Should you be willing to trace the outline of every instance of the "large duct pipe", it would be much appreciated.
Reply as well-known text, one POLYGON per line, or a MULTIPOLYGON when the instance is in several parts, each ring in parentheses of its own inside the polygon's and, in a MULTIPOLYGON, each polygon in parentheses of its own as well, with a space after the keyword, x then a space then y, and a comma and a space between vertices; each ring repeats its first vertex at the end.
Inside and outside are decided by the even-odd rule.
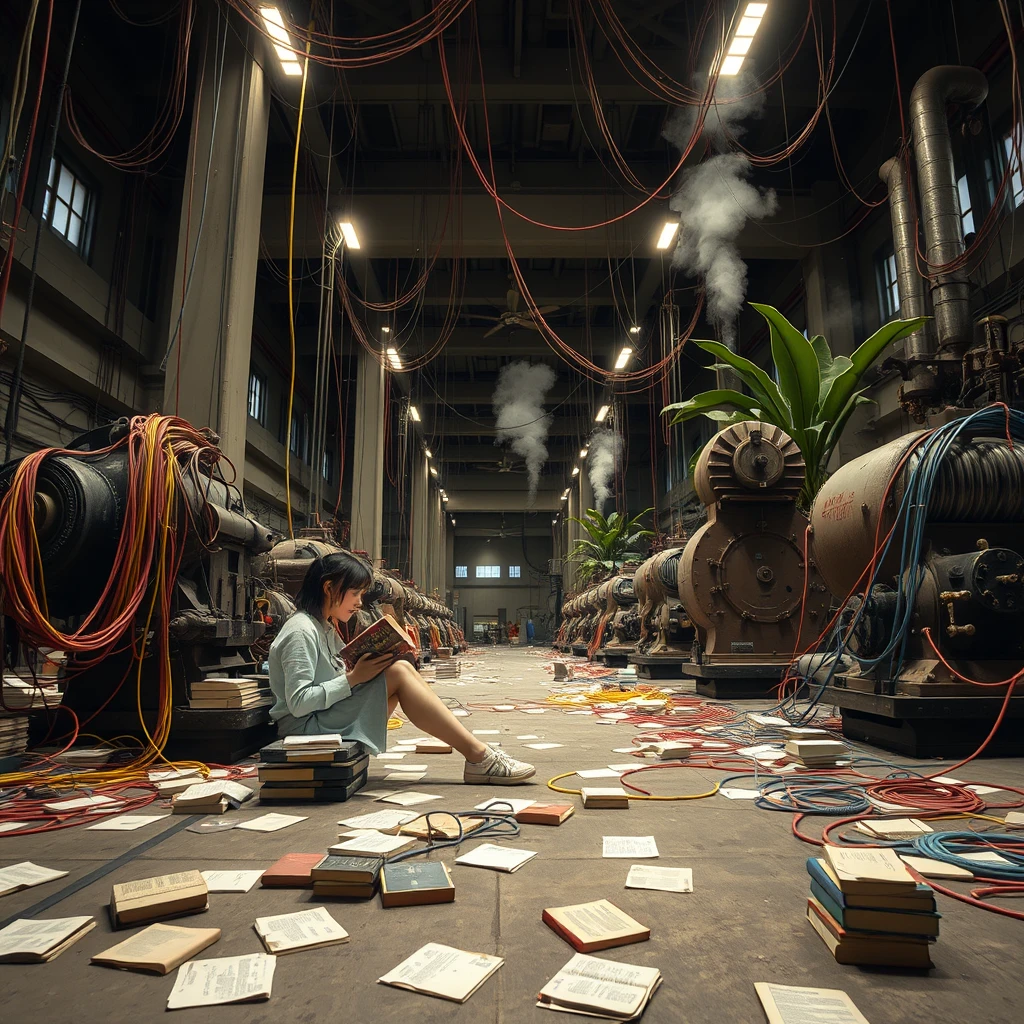
MULTIPOLYGON (((910 191, 912 186, 904 160, 896 156, 886 161, 879 170, 879 177, 887 185, 899 295, 899 315, 904 320, 928 315, 928 311, 924 280, 918 272, 916 261, 916 230, 910 191)), ((933 370, 926 365, 933 355, 933 347, 928 324, 905 338, 905 355, 911 374, 910 381, 904 387, 904 398, 927 399, 937 394, 937 378, 933 370)))
MULTIPOLYGON (((924 73, 915 84, 910 101, 910 113, 927 260, 931 266, 945 266, 964 253, 961 212, 945 105, 950 102, 976 107, 987 98, 988 84, 984 75, 975 68, 960 66, 937 66, 924 73)), ((973 331, 968 302, 969 292, 966 272, 962 270, 939 274, 932 286, 932 300, 939 351, 949 350, 959 358, 971 343, 973 331)))

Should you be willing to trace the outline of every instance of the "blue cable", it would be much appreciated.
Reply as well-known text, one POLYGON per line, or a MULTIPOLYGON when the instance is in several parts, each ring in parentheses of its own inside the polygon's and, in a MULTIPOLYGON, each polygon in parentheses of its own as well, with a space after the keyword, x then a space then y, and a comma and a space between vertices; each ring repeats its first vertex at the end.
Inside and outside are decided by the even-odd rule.
POLYGON ((987 877, 1011 881, 1024 881, 1024 852, 1016 853, 1003 849, 997 849, 994 844, 1004 843, 1013 844, 1019 850, 1024 851, 1024 841, 1020 835, 1001 833, 981 833, 967 832, 931 832, 915 838, 911 843, 914 853, 939 861, 946 862, 987 877), (980 863, 962 855, 964 853, 996 852, 1010 864, 980 863))
MULTIPOLYGON (((445 815, 456 818, 458 822, 459 832, 458 836, 451 839, 438 840, 428 839, 426 847, 414 849, 389 858, 388 863, 396 863, 413 857, 420 856, 439 850, 458 846, 466 839, 506 838, 521 835, 518 823, 512 815, 487 811, 470 811, 432 811, 423 815, 428 831, 431 827, 430 822, 431 815, 445 815), (484 823, 468 832, 463 829, 463 817, 484 818, 484 823)), ((492 806, 501 802, 492 800, 492 806)))

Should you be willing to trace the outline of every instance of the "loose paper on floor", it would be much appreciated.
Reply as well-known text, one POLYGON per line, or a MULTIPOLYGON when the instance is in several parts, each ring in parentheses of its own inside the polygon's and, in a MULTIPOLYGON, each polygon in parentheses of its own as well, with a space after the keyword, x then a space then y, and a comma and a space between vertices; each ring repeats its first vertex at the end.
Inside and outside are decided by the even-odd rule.
POLYGON ((719 788, 719 794, 733 800, 756 800, 760 795, 760 791, 737 788, 719 788))
POLYGON ((258 818, 239 823, 236 827, 240 829, 263 832, 272 832, 308 819, 304 816, 299 816, 276 813, 268 813, 258 818))
POLYGON ((659 853, 654 836, 633 837, 629 836, 603 836, 603 858, 657 858, 659 853))
POLYGON ((94 920, 90 915, 78 917, 49 919, 18 919, 0 931, 0 957, 9 957, 15 955, 36 955, 41 956, 80 930, 94 920))
POLYGON ((480 953, 467 952, 437 943, 429 943, 377 980, 381 983, 457 1002, 465 1002, 504 962, 503 958, 480 953))
POLYGON ((263 870, 241 870, 237 871, 223 870, 208 870, 200 872, 207 884, 208 891, 212 893, 244 893, 250 891, 263 874, 263 870))
POLYGON ((132 831, 167 817, 167 815, 120 815, 99 822, 86 828, 86 830, 113 831, 132 831))
MULTIPOLYGON (((387 797, 380 798, 380 802, 390 803, 402 806, 415 806, 423 803, 441 799, 442 796, 415 791, 407 791, 388 795, 387 797)), ((412 777, 406 777, 404 781, 413 781, 412 777)))
POLYGON ((40 866, 29 861, 25 861, 0 869, 0 896, 14 891, 31 887, 66 876, 69 872, 40 866))
POLYGON ((840 990, 833 990, 785 986, 761 982, 755 984, 755 989, 761 1001, 770 1024, 844 1024, 869 1024, 846 993, 840 990))
POLYGON ((419 813, 394 810, 381 810, 376 812, 352 817, 340 820, 338 824, 361 830, 385 830, 397 828, 419 817, 419 813))
POLYGON ((556 743, 532 743, 530 744, 526 744, 527 747, 537 750, 544 750, 557 748, 562 746, 562 744, 556 743))
POLYGON ((473 809, 483 811, 489 810, 497 814, 516 814, 528 807, 534 805, 537 801, 512 798, 491 798, 475 806, 473 809))
POLYGON ((256 918, 255 928, 269 951, 275 954, 285 954, 307 948, 339 943, 347 940, 349 936, 346 930, 332 918, 326 908, 318 907, 312 909, 288 914, 256 918))
POLYGON ((510 873, 516 871, 524 864, 536 856, 536 851, 531 851, 508 847, 502 847, 495 844, 484 843, 470 851, 456 858, 456 865, 477 866, 510 873))
POLYGON ((600 768, 598 769, 591 769, 577 770, 576 775, 581 778, 586 779, 618 778, 622 772, 608 768, 600 768))
POLYGON ((624 887, 683 893, 689 893, 693 891, 692 869, 663 867, 646 865, 631 865, 624 887))
POLYGON ((416 782, 421 780, 425 777, 426 771, 410 773, 404 773, 396 771, 384 776, 383 781, 406 783, 416 782))
POLYGON ((167 1005, 168 1010, 262 1000, 270 998, 276 957, 258 953, 232 957, 192 961, 180 966, 167 1005))

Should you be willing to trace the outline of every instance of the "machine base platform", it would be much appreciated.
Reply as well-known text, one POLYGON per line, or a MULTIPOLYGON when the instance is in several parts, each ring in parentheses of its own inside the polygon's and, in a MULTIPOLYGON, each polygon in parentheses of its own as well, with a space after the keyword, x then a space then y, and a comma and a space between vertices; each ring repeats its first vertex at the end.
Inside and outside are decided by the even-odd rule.
POLYGON ((784 666, 774 665, 742 664, 712 665, 688 662, 683 667, 683 674, 694 679, 697 693, 702 696, 720 700, 771 699, 775 696, 774 689, 778 684, 784 670, 784 666))
POLYGON ((568 647, 568 652, 577 657, 586 657, 588 654, 588 646, 585 644, 581 644, 573 643, 569 649, 568 647))
POLYGON ((637 677, 641 679, 681 679, 683 675, 683 666, 689 662, 679 655, 644 655, 635 653, 628 656, 628 663, 636 666, 637 677))
POLYGON ((632 651, 628 648, 612 649, 604 648, 598 651, 598 656, 604 665, 610 667, 625 667, 630 663, 629 658, 632 651))
MULTIPOLYGON (((990 732, 1005 696, 969 696, 927 697, 866 693, 839 687, 827 687, 822 696, 822 705, 836 705, 841 709, 844 737, 912 757, 953 759, 972 754, 990 732)), ((1004 722, 985 750, 982 756, 1020 756, 1024 751, 1021 721, 1024 717, 1024 696, 1011 699, 1004 722)))

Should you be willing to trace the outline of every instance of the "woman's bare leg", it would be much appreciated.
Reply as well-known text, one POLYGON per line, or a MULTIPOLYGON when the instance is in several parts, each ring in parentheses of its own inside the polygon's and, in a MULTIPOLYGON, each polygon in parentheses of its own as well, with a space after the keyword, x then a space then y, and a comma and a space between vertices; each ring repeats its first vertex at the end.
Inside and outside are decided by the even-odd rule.
POLYGON ((398 661, 384 671, 389 699, 389 710, 393 706, 392 701, 396 699, 409 719, 418 727, 433 736, 451 745, 470 762, 479 762, 487 755, 488 747, 464 727, 432 690, 415 668, 405 661, 398 661))
POLYGON ((394 717, 399 701, 397 695, 389 695, 388 700, 388 718, 394 717))

